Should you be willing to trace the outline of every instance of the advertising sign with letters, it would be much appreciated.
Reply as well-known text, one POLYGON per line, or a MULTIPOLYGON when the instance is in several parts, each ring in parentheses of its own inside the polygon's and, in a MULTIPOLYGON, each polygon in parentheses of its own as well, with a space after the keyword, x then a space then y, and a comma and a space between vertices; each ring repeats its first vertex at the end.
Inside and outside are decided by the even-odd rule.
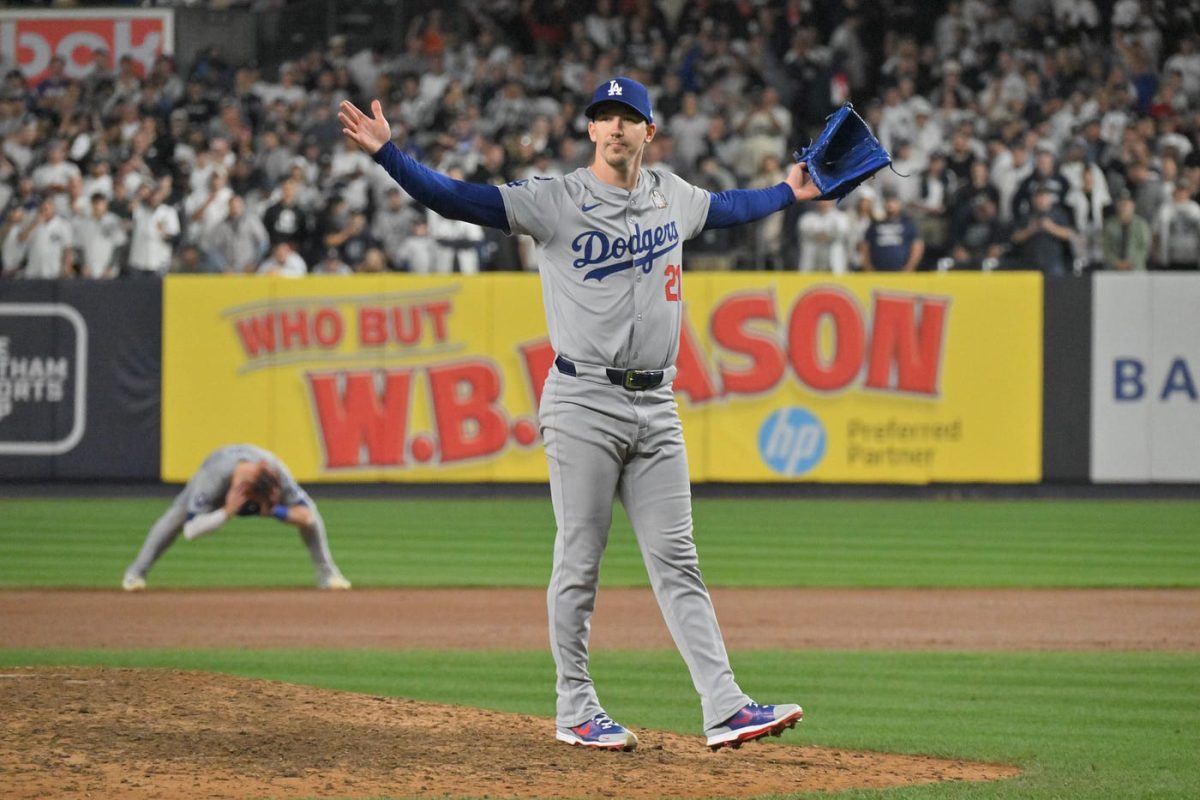
MULTIPOLYGON (((541 388, 555 355, 547 338, 536 275, 488 275, 463 278, 384 275, 311 278, 301 281, 240 277, 169 276, 164 285, 163 479, 184 480, 209 450, 227 442, 252 441, 279 453, 302 481, 544 481, 547 475, 536 418, 541 388)), ((675 386, 695 481, 958 482, 1037 482, 1041 476, 1041 276, 1032 275, 855 276, 848 279, 762 274, 680 274, 674 283, 687 307, 675 386)))
POLYGON ((1158 274, 1103 274, 1095 276, 1093 294, 1091 480, 1098 482, 1200 482, 1200 313, 1200 283, 1194 275, 1158 274))
POLYGON ((0 10, 0 60, 15 64, 31 87, 35 87, 48 76, 52 59, 60 56, 64 61, 64 73, 67 78, 80 79, 87 77, 96 69, 95 50, 104 50, 108 55, 111 69, 115 69, 121 57, 130 56, 136 73, 144 77, 158 56, 174 53, 174 11, 167 9, 108 9, 90 10, 0 10))

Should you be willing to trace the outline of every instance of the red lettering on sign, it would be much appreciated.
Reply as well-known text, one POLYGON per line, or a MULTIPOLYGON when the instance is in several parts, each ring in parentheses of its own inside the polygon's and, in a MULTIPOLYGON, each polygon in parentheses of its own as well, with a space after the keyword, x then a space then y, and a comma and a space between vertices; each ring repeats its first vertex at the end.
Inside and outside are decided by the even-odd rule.
POLYGON ((705 403, 717 396, 717 391, 702 354, 702 350, 696 340, 694 332, 685 317, 681 328, 679 350, 676 362, 677 373, 673 386, 675 393, 687 395, 692 404, 705 403))
POLYGON ((392 342, 407 346, 419 344, 424 336, 429 336, 432 343, 444 343, 449 339, 448 318, 452 309, 449 300, 396 306, 386 309, 364 305, 358 309, 359 342, 361 346, 370 347, 382 346, 392 342))
POLYGON ((508 439, 509 427, 505 414, 497 405, 501 389, 501 380, 498 368, 493 364, 482 360, 430 367, 428 371, 442 464, 490 455, 502 450, 508 439))
POLYGON ((789 325, 788 338, 791 364, 801 382, 820 391, 836 391, 849 385, 860 372, 865 354, 865 335, 863 317, 854 298, 841 290, 830 288, 818 288, 809 291, 800 297, 793 309, 789 325), (821 356, 819 334, 822 323, 827 320, 832 325, 833 355, 827 362, 821 356))
POLYGON ((772 331, 777 331, 778 325, 775 302, 771 293, 766 291, 729 297, 714 310, 710 325, 713 339, 720 347, 746 357, 750 364, 744 369, 735 369, 724 365, 720 366, 720 374, 725 392, 732 394, 754 394, 767 391, 777 385, 783 377, 786 366, 786 357, 775 336, 754 330, 751 326, 756 320, 768 323, 772 331))
POLYGON ((556 355, 548 339, 543 339, 535 342, 522 344, 519 349, 523 362, 527 379, 529 383, 534 401, 533 405, 535 409, 539 408, 545 381, 554 362, 556 355))
POLYGON ((358 323, 359 343, 363 346, 378 346, 387 342, 386 314, 382 309, 365 306, 358 309, 358 323))
POLYGON ((64 58, 66 78, 84 79, 98 68, 92 53, 99 48, 110 54, 110 67, 115 67, 124 55, 132 58, 135 73, 141 78, 148 74, 157 56, 173 50, 172 16, 170 11, 124 11, 114 14, 98 9, 93 11, 38 11, 23 18, 16 12, 9 12, 6 19, 0 22, 0 51, 14 61, 29 85, 34 86, 47 76, 51 60, 56 56, 64 58))
POLYGON ((311 316, 307 309, 273 312, 237 320, 235 324, 236 330, 243 349, 249 358, 271 355, 277 351, 286 351, 298 348, 307 348, 315 344, 323 349, 334 349, 341 343, 344 332, 344 322, 339 312, 334 308, 317 308, 311 316))
POLYGON ((327 468, 363 466, 362 452, 365 446, 367 466, 402 466, 409 413, 411 370, 389 370, 383 372, 373 371, 317 374, 306 374, 317 415, 325 450, 327 468))
POLYGON ((308 315, 303 308, 290 313, 285 311, 278 313, 280 332, 280 341, 282 349, 290 350, 295 342, 306 348, 309 344, 308 315))
POLYGON ((335 309, 323 308, 318 310, 313 320, 313 333, 318 345, 326 350, 335 347, 341 342, 343 332, 343 321, 341 316, 335 309))
POLYGON ((434 336, 434 341, 438 343, 446 342, 449 338, 448 325, 448 318, 451 311, 451 303, 447 301, 430 302, 424 306, 425 315, 433 322, 434 336))
POLYGON ((275 351, 275 327, 273 314, 265 315, 237 320, 236 329, 243 348, 249 358, 255 358, 262 352, 269 355, 275 351))
POLYGON ((871 343, 866 381, 866 386, 876 389, 933 395, 937 393, 940 369, 944 323, 949 300, 898 296, 876 295, 871 343), (920 307, 920 322, 916 321, 918 302, 920 307))

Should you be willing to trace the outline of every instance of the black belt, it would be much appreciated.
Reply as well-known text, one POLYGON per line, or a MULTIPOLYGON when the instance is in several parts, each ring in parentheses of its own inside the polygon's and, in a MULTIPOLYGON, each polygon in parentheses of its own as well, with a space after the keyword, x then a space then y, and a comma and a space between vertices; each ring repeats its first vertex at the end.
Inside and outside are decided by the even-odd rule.
MULTIPOLYGON (((664 377, 664 370, 626 370, 605 367, 604 372, 611 383, 630 391, 638 391, 655 388, 662 384, 664 377)), ((561 356, 556 356, 555 365, 561 373, 569 376, 578 377, 579 371, 575 363, 561 356)))

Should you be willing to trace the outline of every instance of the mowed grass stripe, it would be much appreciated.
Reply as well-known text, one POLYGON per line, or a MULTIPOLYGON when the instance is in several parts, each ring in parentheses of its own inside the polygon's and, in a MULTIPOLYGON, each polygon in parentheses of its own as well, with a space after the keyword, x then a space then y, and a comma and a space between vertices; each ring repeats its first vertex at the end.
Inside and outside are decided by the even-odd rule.
MULTIPOLYGON (((816 501, 697 499, 697 541, 705 577, 712 586, 1047 587, 1200 586, 1200 502, 1022 501, 816 501)), ((333 499, 319 502, 338 564, 357 586, 544 586, 549 574, 554 530, 548 501, 534 499, 415 501, 333 499)), ((110 586, 116 583, 168 501, 136 499, 0 500, 0 586, 110 586)), ((150 578, 159 586, 251 586, 308 585, 312 580, 306 552, 295 532, 271 520, 237 520, 199 542, 178 541, 150 578)), ((638 545, 618 508, 601 577, 606 586, 644 586, 648 584, 638 545)))

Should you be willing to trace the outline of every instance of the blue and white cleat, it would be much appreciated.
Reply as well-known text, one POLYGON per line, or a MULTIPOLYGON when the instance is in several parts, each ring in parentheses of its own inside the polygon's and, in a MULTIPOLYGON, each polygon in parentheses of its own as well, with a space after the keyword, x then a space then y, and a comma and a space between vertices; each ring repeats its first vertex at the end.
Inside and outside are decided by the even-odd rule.
POLYGON ((556 739, 572 745, 605 749, 634 750, 637 745, 637 737, 614 721, 604 713, 600 713, 581 725, 568 728, 557 728, 556 739))
POLYGON ((761 705, 752 702, 741 709, 721 725, 706 731, 707 745, 714 751, 726 746, 736 749, 744 742, 761 738, 768 735, 779 736, 785 729, 792 728, 803 719, 803 709, 798 705, 793 704, 773 705, 761 705))

